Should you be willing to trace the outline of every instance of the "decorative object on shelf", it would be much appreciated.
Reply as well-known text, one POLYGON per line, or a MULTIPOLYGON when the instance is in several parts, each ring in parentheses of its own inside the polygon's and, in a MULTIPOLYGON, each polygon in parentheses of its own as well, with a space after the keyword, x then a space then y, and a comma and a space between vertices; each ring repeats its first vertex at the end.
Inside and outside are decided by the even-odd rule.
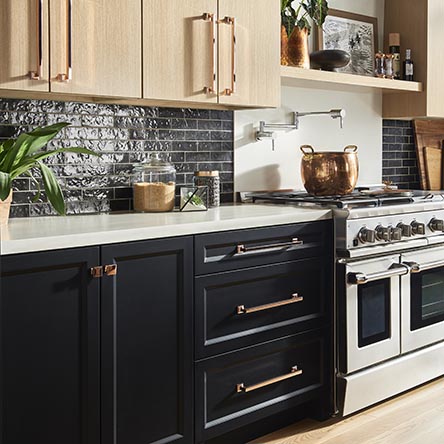
POLYGON ((343 50, 349 53, 351 58, 350 63, 339 71, 343 72, 369 76, 374 76, 374 55, 378 47, 377 32, 377 18, 336 10, 330 9, 324 23, 323 27, 318 29, 318 42, 319 50, 328 49, 338 49, 343 50))
POLYGON ((175 200, 176 170, 170 162, 169 157, 167 153, 154 152, 150 154, 148 161, 140 163, 134 165, 133 172, 133 196, 134 210, 138 212, 168 212, 174 210, 175 200))
POLYGON ((393 57, 393 71, 394 79, 399 80, 401 79, 401 66, 400 43, 400 33, 389 33, 389 50, 393 57))
POLYGON ((326 0, 281 0, 281 19, 282 23, 281 34, 281 65, 290 65, 308 69, 310 66, 310 61, 308 47, 308 35, 310 34, 312 25, 309 19, 311 19, 316 26, 322 27, 328 12, 328 4, 326 0))
POLYGON ((208 188, 209 207, 216 207, 220 205, 220 178, 219 171, 198 171, 194 173, 194 186, 207 186, 208 188))
POLYGON ((39 170, 47 198, 58 214, 65 215, 65 205, 63 193, 53 171, 42 160, 66 152, 99 156, 92 151, 81 147, 60 148, 53 150, 43 150, 47 143, 54 139, 61 130, 70 124, 64 122, 44 127, 39 127, 27 133, 21 133, 17 138, 4 141, 0 144, 0 224, 7 224, 9 219, 9 212, 12 196, 12 186, 15 179, 21 176, 28 176, 36 185, 38 191, 33 200, 37 201, 40 197, 40 182, 34 173, 39 170))
POLYGON ((180 205, 179 209, 181 212, 198 211, 207 211, 209 207, 208 200, 208 186, 197 186, 193 187, 180 187, 180 205))
POLYGON ((310 64, 312 69, 320 69, 326 71, 335 71, 348 65, 350 61, 350 55, 346 51, 340 50, 320 50, 322 51, 317 51, 310 54, 310 64))
POLYGON ((403 65, 404 67, 404 80, 409 81, 414 81, 414 64, 411 58, 411 49, 407 49, 406 52, 406 57, 403 65))
POLYGON ((385 76, 385 54, 379 51, 375 55, 375 76, 379 78, 384 78, 385 76))

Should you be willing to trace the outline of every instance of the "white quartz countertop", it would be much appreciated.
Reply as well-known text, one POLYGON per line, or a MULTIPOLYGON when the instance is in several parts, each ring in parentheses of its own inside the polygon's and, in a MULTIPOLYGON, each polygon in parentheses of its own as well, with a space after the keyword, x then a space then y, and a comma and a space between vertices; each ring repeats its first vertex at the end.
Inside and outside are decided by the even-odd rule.
POLYGON ((8 225, 1 227, 0 254, 3 255, 98 245, 204 233, 315 221, 331 218, 331 211, 326 209, 310 209, 291 206, 271 205, 243 204, 223 206, 204 212, 141 214, 136 213, 71 216, 62 217, 18 218, 11 219, 8 225))

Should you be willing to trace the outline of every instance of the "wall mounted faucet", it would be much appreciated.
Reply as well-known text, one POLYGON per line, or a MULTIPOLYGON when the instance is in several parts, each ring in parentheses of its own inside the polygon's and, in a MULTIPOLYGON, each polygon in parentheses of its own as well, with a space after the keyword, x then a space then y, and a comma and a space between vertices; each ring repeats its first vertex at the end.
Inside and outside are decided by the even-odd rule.
POLYGON ((292 113, 293 120, 291 124, 285 123, 268 123, 261 120, 259 129, 256 133, 256 140, 258 141, 270 139, 275 139, 276 135, 274 130, 294 130, 299 128, 300 118, 308 116, 315 116, 328 115, 334 119, 340 119, 340 128, 343 129, 343 119, 345 118, 346 114, 345 110, 341 109, 334 109, 329 111, 311 112, 306 112, 302 113, 296 112, 292 113))

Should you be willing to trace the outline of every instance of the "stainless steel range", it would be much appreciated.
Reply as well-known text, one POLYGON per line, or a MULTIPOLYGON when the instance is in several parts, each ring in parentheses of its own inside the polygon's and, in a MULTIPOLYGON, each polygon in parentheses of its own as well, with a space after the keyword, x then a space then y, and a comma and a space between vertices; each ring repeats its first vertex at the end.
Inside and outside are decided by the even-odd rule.
POLYGON ((337 406, 340 414, 347 415, 440 376, 444 375, 444 194, 419 191, 381 193, 363 190, 346 197, 315 197, 299 192, 285 193, 253 194, 253 201, 329 207, 333 210, 336 238, 336 292, 337 406))

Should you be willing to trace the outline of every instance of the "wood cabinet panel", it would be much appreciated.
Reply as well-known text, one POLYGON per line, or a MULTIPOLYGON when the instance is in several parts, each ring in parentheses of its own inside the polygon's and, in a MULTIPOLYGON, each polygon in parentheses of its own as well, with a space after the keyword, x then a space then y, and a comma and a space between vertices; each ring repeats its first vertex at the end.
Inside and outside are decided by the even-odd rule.
POLYGON ((278 107, 280 102, 280 30, 280 7, 279 0, 219 0, 219 17, 221 21, 226 17, 235 18, 235 50, 233 48, 232 25, 222 23, 219 27, 219 91, 220 95, 218 103, 256 107, 278 107), (233 49, 234 51, 235 93, 231 95, 224 94, 225 89, 232 87, 233 63, 233 49))
POLYGON ((60 444, 98 444, 100 440, 99 327, 99 281, 90 277, 89 268, 98 264, 99 248, 80 249, 1 257, 1 344, 1 435, 3 444, 31 443, 60 444))
POLYGON ((143 37, 144 67, 144 98, 151 99, 186 101, 209 103, 217 103, 217 94, 204 92, 204 88, 212 86, 212 76, 216 73, 215 85, 217 85, 217 60, 213 61, 213 50, 217 58, 217 41, 213 42, 212 22, 203 20, 203 13, 214 14, 213 20, 217 21, 217 0, 171 0, 167 1, 149 0, 143 0, 143 23, 144 33, 143 37))
POLYGON ((48 0, 42 0, 42 27, 39 33, 40 21, 39 1, 23 0, 1 0, 0 7, 0 88, 19 90, 25 90, 45 92, 49 92, 48 34, 48 0), (37 71, 39 64, 39 51, 41 51, 43 73, 42 71, 41 80, 30 80, 30 71, 37 71), (39 38, 41 38, 41 47, 39 50, 39 38))
POLYGON ((176 238, 164 240, 123 244, 102 247, 102 263, 118 265, 117 276, 102 278, 102 442, 121 444, 177 443, 184 444, 192 443, 193 404, 192 365, 192 238, 176 238))
POLYGON ((68 21, 69 13, 67 6, 69 2, 58 0, 50 0, 51 56, 51 92, 77 94, 99 95, 133 98, 140 98, 142 94, 142 55, 141 0, 85 0, 72 2, 71 45, 68 44, 69 25, 68 21), (57 76, 61 73, 66 75, 69 56, 69 45, 72 51, 72 80, 68 82, 57 81, 57 76))

